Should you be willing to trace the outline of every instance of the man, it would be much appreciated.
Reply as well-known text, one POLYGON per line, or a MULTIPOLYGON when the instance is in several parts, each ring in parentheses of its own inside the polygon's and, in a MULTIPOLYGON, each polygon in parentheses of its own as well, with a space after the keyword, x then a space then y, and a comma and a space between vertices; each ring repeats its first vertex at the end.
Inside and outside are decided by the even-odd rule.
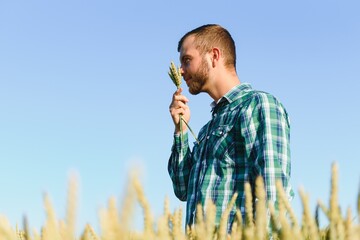
MULTIPOLYGON (((187 201, 186 224, 191 226, 195 223, 196 205, 200 203, 205 206, 209 200, 214 201, 216 208, 216 224, 219 224, 221 215, 235 192, 239 193, 235 207, 240 209, 244 218, 245 205, 244 184, 248 181, 254 189, 256 177, 263 176, 267 200, 276 203, 276 193, 275 182, 280 179, 290 200, 293 196, 293 191, 290 185, 290 149, 289 145, 290 127, 287 112, 281 103, 273 96, 267 93, 253 90, 249 84, 241 83, 236 72, 236 58, 235 43, 227 30, 218 25, 204 25, 189 32, 182 37, 178 45, 178 50, 180 54, 181 72, 191 94, 206 93, 213 99, 211 120, 199 131, 199 142, 194 144, 192 152, 189 147, 186 124, 182 124, 184 135, 181 141, 180 117, 180 113, 186 121, 190 121, 190 110, 187 104, 188 100, 182 93, 182 89, 177 90, 174 94, 169 108, 175 127, 174 142, 168 165, 169 174, 172 180, 175 194, 181 201, 187 201)), ((230 230, 235 214, 235 208, 230 212, 228 230, 230 230)))

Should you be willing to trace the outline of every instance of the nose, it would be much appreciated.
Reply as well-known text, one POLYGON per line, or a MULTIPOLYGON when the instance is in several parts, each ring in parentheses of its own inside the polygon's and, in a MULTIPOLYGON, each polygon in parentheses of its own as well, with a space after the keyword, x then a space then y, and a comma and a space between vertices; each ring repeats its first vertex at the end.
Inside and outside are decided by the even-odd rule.
POLYGON ((180 68, 180 72, 183 77, 184 75, 184 69, 181 64, 180 68))

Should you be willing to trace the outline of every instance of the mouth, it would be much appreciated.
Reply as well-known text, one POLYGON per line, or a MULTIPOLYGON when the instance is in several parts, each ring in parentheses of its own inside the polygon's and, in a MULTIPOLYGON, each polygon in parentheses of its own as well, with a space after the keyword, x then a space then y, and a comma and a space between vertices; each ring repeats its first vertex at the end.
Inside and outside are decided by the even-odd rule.
POLYGON ((188 83, 191 79, 191 77, 187 77, 189 78, 184 78, 185 82, 188 83))

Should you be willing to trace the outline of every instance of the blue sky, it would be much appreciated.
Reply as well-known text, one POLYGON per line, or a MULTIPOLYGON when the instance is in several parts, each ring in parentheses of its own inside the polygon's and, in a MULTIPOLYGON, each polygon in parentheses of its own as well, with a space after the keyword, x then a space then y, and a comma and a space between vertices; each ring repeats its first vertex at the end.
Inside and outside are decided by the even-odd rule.
MULTIPOLYGON (((44 1, 0 1, 0 213, 6 216, 14 226, 21 223, 23 214, 27 215, 31 228, 40 229, 44 222, 43 193, 49 193, 59 218, 64 218, 68 175, 73 171, 77 173, 80 186, 79 192, 78 229, 89 223, 98 228, 98 209, 105 207, 109 198, 114 195, 121 202, 128 175, 132 168, 141 169, 141 178, 155 218, 162 213, 164 198, 169 196, 171 209, 186 206, 175 198, 167 171, 167 163, 172 143, 173 124, 167 110, 175 88, 167 74, 170 61, 178 63, 177 42, 184 33, 203 24, 218 22, 230 31, 237 45, 237 70, 241 81, 251 83, 254 88, 272 93, 280 99, 287 108, 291 119, 292 183, 296 191, 302 186, 310 196, 312 209, 319 198, 327 203, 330 192, 330 171, 332 162, 337 162, 339 169, 340 204, 344 210, 350 205, 354 211, 360 180, 360 160, 358 154, 360 130, 360 94, 360 21, 358 1, 222 1, 107 1, 44 1)), ((197 132, 210 117, 210 97, 204 94, 192 97, 184 86, 192 112, 191 126, 197 132)), ((292 204, 299 217, 302 210, 298 193, 292 204)), ((137 214, 135 222, 141 222, 141 216, 137 214)))

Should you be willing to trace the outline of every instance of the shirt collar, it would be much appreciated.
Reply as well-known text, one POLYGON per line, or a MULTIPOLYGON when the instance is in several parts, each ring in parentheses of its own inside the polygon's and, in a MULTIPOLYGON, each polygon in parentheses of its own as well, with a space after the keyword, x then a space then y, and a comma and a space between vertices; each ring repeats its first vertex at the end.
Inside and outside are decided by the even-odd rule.
POLYGON ((249 83, 242 83, 236 86, 235 86, 227 92, 224 96, 220 98, 217 102, 213 101, 210 105, 213 111, 216 106, 225 101, 226 101, 229 103, 230 103, 240 98, 253 89, 249 83))

